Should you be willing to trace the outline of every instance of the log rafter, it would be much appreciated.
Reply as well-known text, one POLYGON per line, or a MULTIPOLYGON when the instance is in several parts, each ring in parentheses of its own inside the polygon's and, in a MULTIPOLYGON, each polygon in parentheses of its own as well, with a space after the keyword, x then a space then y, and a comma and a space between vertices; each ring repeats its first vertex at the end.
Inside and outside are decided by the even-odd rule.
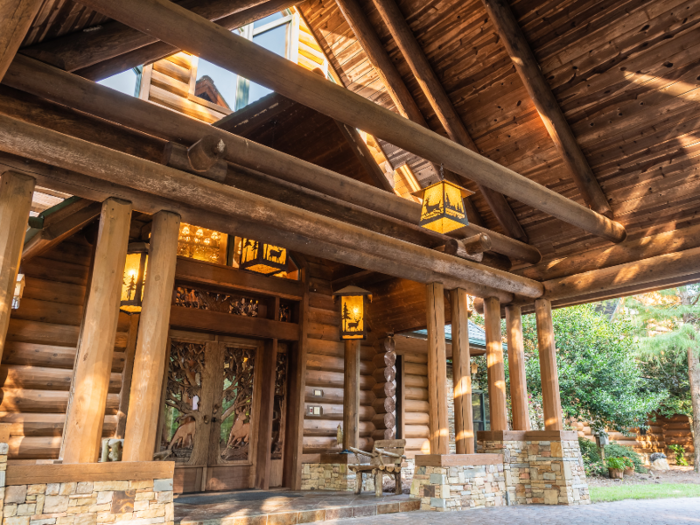
MULTIPOLYGON (((12 87, 141 132, 170 141, 190 145, 208 135, 214 135, 226 142, 226 159, 241 166, 261 171, 289 182, 296 183, 321 193, 415 225, 420 215, 420 205, 398 196, 247 140, 227 132, 224 119, 215 127, 150 103, 118 92, 24 56, 18 56, 7 74, 4 83, 12 87)), ((454 232, 454 236, 470 236, 481 233, 487 234, 491 240, 493 251, 532 263, 539 262, 541 255, 536 248, 478 226, 472 224, 454 232)))
POLYGON ((175 4, 161 0, 124 0, 117 3, 104 0, 85 0, 85 4, 125 24, 184 48, 220 66, 237 73, 296 101, 348 124, 357 127, 433 162, 444 163, 445 167, 465 177, 511 197, 589 232, 615 242, 621 242, 627 236, 623 226, 553 191, 393 113, 339 86, 334 85, 239 36, 175 4))
MULTIPOLYGON (((472 138, 421 47, 411 30, 395 0, 372 0, 412 71, 425 95, 451 140, 477 153, 482 154, 472 138)), ((477 183, 481 192, 498 221, 509 236, 527 242, 527 236, 510 206, 503 195, 483 185, 477 183)))
MULTIPOLYGON (((522 81, 559 153, 572 176, 584 200, 593 210, 612 219, 613 212, 603 191, 598 182, 540 68, 538 62, 527 41, 509 5, 507 0, 482 0, 491 20, 507 51, 522 81)), ((374 0, 376 1, 390 1, 394 0, 374 0)))

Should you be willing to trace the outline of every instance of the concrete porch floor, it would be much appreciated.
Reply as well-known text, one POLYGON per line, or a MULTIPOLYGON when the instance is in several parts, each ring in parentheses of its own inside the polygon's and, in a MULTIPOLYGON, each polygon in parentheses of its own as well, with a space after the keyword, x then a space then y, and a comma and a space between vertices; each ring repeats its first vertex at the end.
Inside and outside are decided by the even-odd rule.
POLYGON ((365 518, 385 514, 414 511, 419 510, 420 500, 410 500, 408 495, 386 495, 380 498, 375 497, 373 493, 365 493, 357 496, 350 492, 322 491, 291 491, 284 489, 263 491, 255 490, 197 494, 185 494, 176 496, 174 500, 175 523, 181 525, 289 525, 352 518, 365 518))

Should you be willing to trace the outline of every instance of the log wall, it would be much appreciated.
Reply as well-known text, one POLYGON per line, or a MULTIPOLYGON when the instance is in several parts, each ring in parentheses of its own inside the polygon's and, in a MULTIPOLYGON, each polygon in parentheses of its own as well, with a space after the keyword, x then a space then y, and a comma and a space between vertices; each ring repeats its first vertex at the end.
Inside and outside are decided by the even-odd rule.
MULTIPOLYGON (((307 257, 307 265, 309 290, 308 357, 307 362, 304 430, 303 447, 303 463, 319 463, 321 453, 339 452, 343 449, 337 440, 337 428, 343 421, 344 345, 340 340, 340 301, 333 299, 331 285, 332 269, 321 260, 307 257), (323 415, 317 416, 308 414, 315 407, 320 407, 323 415), (322 396, 314 395, 320 389, 322 396)), ((372 446, 372 435, 375 430, 373 420, 375 416, 374 404, 376 396, 373 391, 376 381, 373 375, 375 350, 368 338, 361 346, 359 431, 360 435, 359 447, 366 450, 372 446)))
MULTIPOLYGON (((693 440, 689 418, 684 415, 676 415, 669 418, 659 415, 648 420, 648 429, 645 435, 638 433, 627 436, 619 432, 609 432, 609 438, 614 443, 632 448, 647 459, 649 455, 656 452, 662 452, 666 455, 670 464, 675 464, 675 454, 668 449, 668 445, 679 445, 684 446, 688 462, 692 461, 694 449, 693 440)), ((584 422, 576 422, 573 427, 578 431, 579 437, 592 441, 596 440, 589 425, 584 422)))
MULTIPOLYGON (((19 309, 12 311, 6 349, 0 369, 0 387, 3 391, 0 406, 0 423, 11 423, 9 459, 58 459, 83 311, 93 249, 82 237, 74 236, 46 253, 23 264, 26 284, 19 309)), ((129 324, 128 315, 120 314, 113 364, 103 431, 103 436, 112 436, 116 430, 120 388, 129 324)))

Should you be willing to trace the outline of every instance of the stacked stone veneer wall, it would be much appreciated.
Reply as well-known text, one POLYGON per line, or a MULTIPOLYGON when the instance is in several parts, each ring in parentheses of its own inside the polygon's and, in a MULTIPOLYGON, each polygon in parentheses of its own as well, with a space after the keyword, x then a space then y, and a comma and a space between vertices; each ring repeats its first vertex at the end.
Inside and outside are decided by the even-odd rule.
POLYGON ((503 453, 504 462, 509 468, 509 499, 519 504, 556 504, 577 505, 590 503, 590 497, 576 432, 531 431, 527 432, 511 431, 507 432, 479 432, 477 448, 478 453, 503 453))
MULTIPOLYGON (((421 510, 452 511, 505 505, 507 501, 506 496, 507 487, 506 476, 508 465, 503 463, 503 458, 496 455, 488 455, 492 456, 488 462, 476 461, 485 464, 447 466, 427 465, 417 465, 411 485, 411 498, 421 498, 421 510)), ((481 460, 485 458, 462 456, 443 456, 443 458, 465 458, 481 460)), ((429 456, 434 459, 441 456, 429 456)), ((419 464, 422 458, 418 457, 419 464)))
POLYGON ((77 465, 11 465, 7 472, 7 484, 4 488, 4 496, 2 505, 3 525, 114 525, 119 524, 138 525, 174 525, 173 490, 173 463, 163 462, 150 468, 151 463, 105 463, 77 465), (76 481, 68 481, 72 476, 76 481), (91 476, 95 481, 88 481, 91 476))
MULTIPOLYGON (((349 469, 347 464, 335 463, 325 463, 323 464, 303 464, 302 469, 302 490, 323 490, 346 491, 354 491, 356 484, 356 473, 349 469)), ((369 474, 365 474, 363 482, 362 491, 374 491, 375 489, 373 477, 369 474)))

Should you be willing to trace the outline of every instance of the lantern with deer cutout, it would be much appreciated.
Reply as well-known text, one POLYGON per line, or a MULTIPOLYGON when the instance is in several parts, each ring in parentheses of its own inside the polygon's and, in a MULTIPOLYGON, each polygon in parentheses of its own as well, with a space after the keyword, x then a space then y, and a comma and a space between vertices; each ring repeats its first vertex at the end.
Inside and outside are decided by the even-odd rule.
POLYGON ((129 244, 124 272, 123 279, 120 309, 129 314, 141 312, 148 259, 149 244, 142 242, 129 244))
POLYGON ((287 252, 286 248, 264 243, 252 239, 242 238, 241 243, 240 268, 262 274, 267 276, 271 276, 287 270, 287 252))
POLYGON ((366 309, 365 296, 371 301, 371 292, 355 286, 348 286, 333 294, 341 297, 341 340, 362 340, 366 338, 366 326, 365 317, 366 309))
POLYGON ((464 202, 464 198, 474 193, 448 181, 443 180, 413 194, 423 199, 419 225, 430 230, 443 234, 468 225, 468 221, 464 202))

